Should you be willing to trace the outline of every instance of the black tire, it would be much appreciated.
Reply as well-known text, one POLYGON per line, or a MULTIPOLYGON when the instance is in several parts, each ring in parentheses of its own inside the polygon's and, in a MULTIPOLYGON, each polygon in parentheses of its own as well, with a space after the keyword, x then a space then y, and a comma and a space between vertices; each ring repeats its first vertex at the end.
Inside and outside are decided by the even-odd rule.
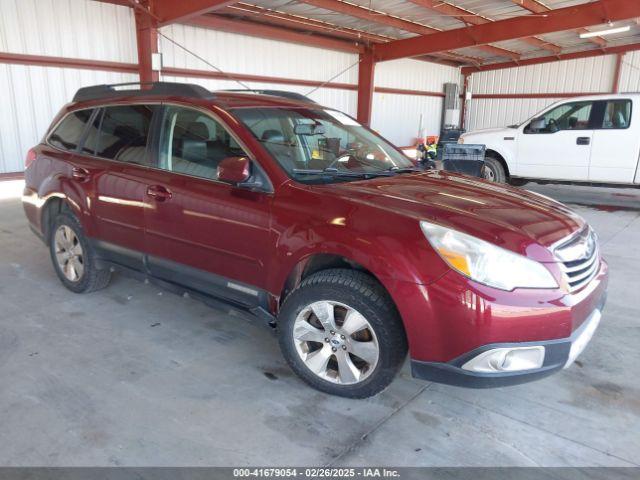
POLYGON ((281 352, 295 373, 311 386, 321 391, 334 395, 350 398, 366 398, 381 392, 390 384, 403 364, 408 350, 406 336, 401 319, 393 302, 384 288, 371 276, 359 271, 344 269, 331 269, 318 272, 305 279, 286 299, 278 317, 278 333, 281 352), (379 345, 377 365, 360 383, 350 384, 337 384, 319 377, 308 368, 302 360, 296 349, 293 333, 294 323, 299 313, 310 304, 324 300, 336 302, 347 305, 363 315, 372 327, 379 345))
POLYGON ((507 183, 507 175, 504 167, 498 159, 488 154, 485 158, 485 163, 484 167, 485 171, 483 176, 486 180, 491 181, 497 183, 507 183))
POLYGON ((96 265, 96 257, 95 252, 85 237, 81 224, 73 214, 67 211, 63 211, 56 216, 49 231, 49 248, 52 262, 57 275, 65 287, 75 293, 87 293, 104 288, 108 285, 111 277, 111 273, 109 269, 99 269, 96 265), (56 247, 55 236, 58 229, 63 226, 65 226, 71 229, 75 235, 82 249, 82 258, 83 272, 76 281, 71 281, 65 274, 60 266, 56 257, 56 247))
POLYGON ((509 179, 509 183, 511 186, 520 187, 525 185, 530 182, 526 179, 520 178, 515 178, 512 177, 509 179))

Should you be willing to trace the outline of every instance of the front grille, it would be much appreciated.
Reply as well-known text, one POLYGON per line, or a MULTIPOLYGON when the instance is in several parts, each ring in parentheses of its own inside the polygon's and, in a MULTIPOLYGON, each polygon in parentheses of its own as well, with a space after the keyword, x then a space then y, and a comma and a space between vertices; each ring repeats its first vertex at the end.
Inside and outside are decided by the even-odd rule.
POLYGON ((600 263, 600 257, 598 249, 596 236, 590 228, 586 227, 583 231, 565 241, 555 249, 556 256, 561 260, 560 266, 566 277, 568 282, 570 293, 578 290, 587 284, 595 277, 598 272, 600 263))

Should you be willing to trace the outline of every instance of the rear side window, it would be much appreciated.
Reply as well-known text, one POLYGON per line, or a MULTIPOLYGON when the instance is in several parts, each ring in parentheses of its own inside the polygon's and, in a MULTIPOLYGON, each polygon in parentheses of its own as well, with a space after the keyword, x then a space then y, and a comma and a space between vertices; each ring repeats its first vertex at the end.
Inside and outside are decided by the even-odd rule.
POLYGON ((48 142, 53 146, 66 150, 75 151, 78 146, 87 123, 91 117, 94 109, 86 109, 72 112, 65 117, 58 125, 48 138, 48 142))
POLYGON ((144 164, 148 163, 146 149, 154 107, 147 105, 128 105, 122 106, 105 107, 94 123, 93 129, 98 129, 99 133, 92 139, 90 134, 86 139, 90 141, 87 147, 94 148, 91 143, 95 143, 95 156, 131 163, 144 164))
POLYGON ((629 127, 631 119, 631 100, 611 100, 606 102, 603 121, 601 129, 625 129, 629 127))

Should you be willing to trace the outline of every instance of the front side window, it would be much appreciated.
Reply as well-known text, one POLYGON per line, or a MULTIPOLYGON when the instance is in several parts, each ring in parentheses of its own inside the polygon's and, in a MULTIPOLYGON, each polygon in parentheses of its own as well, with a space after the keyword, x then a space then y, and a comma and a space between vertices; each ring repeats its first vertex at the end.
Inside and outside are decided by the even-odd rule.
POLYGON ((218 164, 227 157, 240 156, 246 156, 245 152, 224 127, 217 121, 208 115, 200 111, 187 108, 170 106, 166 108, 161 134, 160 144, 159 167, 166 170, 187 175, 216 180, 218 164))
POLYGON ((154 106, 148 105, 106 106, 96 118, 93 126, 100 130, 98 135, 88 136, 85 150, 95 148, 95 155, 104 158, 131 163, 142 164, 150 164, 146 154, 146 150, 154 106))
POLYGON ((612 100, 606 102, 602 127, 604 129, 625 129, 629 127, 631 119, 631 100, 612 100))
POLYGON ((553 133, 563 130, 582 130, 589 129, 589 123, 593 102, 588 101, 584 102, 573 102, 560 105, 548 111, 530 123, 525 133, 553 133))
POLYGON ((232 112, 251 132, 256 138, 291 177, 304 183, 329 182, 391 174, 394 170, 415 168, 411 161, 387 142, 346 115, 334 110, 315 108, 238 108, 232 112))
POLYGON ((66 150, 72 151, 76 150, 86 126, 93 112, 93 109, 86 109, 73 112, 67 115, 58 125, 48 138, 48 142, 53 146, 66 150))

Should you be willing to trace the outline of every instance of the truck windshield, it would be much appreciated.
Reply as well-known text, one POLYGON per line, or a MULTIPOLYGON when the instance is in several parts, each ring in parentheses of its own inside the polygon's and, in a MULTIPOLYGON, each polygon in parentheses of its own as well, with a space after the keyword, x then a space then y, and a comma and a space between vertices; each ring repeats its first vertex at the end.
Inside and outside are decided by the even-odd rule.
POLYGON ((334 110, 318 108, 288 108, 235 108, 232 113, 245 125, 289 175, 296 180, 305 183, 327 183, 391 175, 414 170, 414 165, 410 159, 402 154, 386 141, 343 113, 334 110))

